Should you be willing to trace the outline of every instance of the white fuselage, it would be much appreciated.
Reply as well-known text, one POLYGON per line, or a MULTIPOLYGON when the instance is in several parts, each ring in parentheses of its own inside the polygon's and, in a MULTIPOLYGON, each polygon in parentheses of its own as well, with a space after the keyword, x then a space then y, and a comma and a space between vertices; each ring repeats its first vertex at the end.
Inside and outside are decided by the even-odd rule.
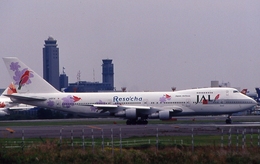
POLYGON ((182 111, 174 113, 174 116, 199 115, 210 115, 229 114, 247 110, 255 106, 256 102, 252 99, 242 94, 235 89, 229 88, 204 88, 200 89, 194 89, 171 92, 168 91, 164 92, 120 92, 98 93, 41 93, 25 94, 29 97, 43 97, 47 99, 44 101, 19 101, 20 103, 24 103, 36 106, 48 108, 92 116, 101 117, 100 111, 101 107, 96 108, 92 104, 97 104, 104 105, 109 113, 116 113, 129 108, 150 107, 150 109, 142 110, 142 113, 149 114, 164 110, 171 110, 182 111), (110 105, 117 105, 117 107, 110 106, 110 105))

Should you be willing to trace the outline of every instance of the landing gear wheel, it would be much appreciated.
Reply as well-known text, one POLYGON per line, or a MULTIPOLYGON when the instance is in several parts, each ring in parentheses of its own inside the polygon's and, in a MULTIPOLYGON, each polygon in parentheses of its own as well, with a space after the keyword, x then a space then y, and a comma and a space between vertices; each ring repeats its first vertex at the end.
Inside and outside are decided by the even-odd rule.
POLYGON ((133 119, 129 119, 126 121, 126 125, 137 125, 135 124, 142 125, 147 125, 148 123, 149 122, 145 119, 139 119, 137 120, 133 119))
POLYGON ((140 119, 136 121, 137 126, 138 125, 141 125, 142 123, 142 119, 141 121, 140 119))
POLYGON ((126 123, 126 125, 131 125, 131 121, 129 120, 127 120, 126 123))
POLYGON ((144 125, 148 124, 148 121, 145 119, 140 119, 136 121, 136 124, 140 125, 144 125))
POLYGON ((126 121, 126 125, 135 125, 136 124, 136 120, 134 119, 129 119, 126 121))
POLYGON ((231 116, 228 116, 226 120, 226 124, 232 124, 232 121, 231 116))

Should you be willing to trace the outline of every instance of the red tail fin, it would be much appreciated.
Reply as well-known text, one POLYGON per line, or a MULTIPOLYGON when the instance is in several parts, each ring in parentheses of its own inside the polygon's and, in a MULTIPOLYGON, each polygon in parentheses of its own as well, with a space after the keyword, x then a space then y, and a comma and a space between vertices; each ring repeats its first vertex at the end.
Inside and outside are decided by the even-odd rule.
POLYGON ((246 95, 247 91, 247 89, 243 89, 241 92, 241 93, 246 95))

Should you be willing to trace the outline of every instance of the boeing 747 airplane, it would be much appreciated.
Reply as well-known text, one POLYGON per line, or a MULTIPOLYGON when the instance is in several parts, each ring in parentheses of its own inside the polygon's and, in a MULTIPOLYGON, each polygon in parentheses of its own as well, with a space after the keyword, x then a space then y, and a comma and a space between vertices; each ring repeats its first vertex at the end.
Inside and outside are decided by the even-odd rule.
MULTIPOLYGON (((117 117, 121 117, 127 119, 126 124, 146 124, 148 123, 147 119, 153 119, 168 120, 176 116, 214 115, 229 114, 244 111, 250 109, 256 105, 256 102, 252 99, 245 95, 240 93, 237 89, 231 88, 205 88, 184 90, 172 92, 168 91, 162 92, 121 92, 99 93, 65 93, 57 90, 26 65, 17 58, 13 57, 5 57, 3 59, 11 77, 18 89, 18 93, 8 94, 4 95, 10 97, 13 102, 26 104, 68 112, 72 112, 85 115, 98 117, 104 114, 109 114, 117 117)), ((231 123, 230 116, 226 121, 226 123, 231 123)))
POLYGON ((4 95, 9 94, 17 93, 15 86, 11 83, 0 96, 0 116, 4 116, 9 115, 11 109, 12 110, 27 110, 35 107, 33 106, 32 106, 25 104, 15 103, 12 101, 11 101, 9 97, 4 96, 4 95))

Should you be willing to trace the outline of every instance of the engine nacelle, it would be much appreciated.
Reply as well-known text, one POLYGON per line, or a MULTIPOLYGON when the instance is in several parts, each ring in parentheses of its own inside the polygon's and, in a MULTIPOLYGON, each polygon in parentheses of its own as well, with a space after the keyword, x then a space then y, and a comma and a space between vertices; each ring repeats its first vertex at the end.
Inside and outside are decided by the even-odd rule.
POLYGON ((152 114, 148 116, 148 118, 153 119, 167 120, 171 119, 170 111, 166 110, 167 111, 159 111, 159 113, 152 113, 152 114))
POLYGON ((134 108, 129 108, 131 109, 126 109, 125 111, 127 120, 128 119, 136 119, 137 118, 136 109, 134 108))
POLYGON ((131 109, 127 109, 124 111, 120 111, 116 113, 115 114, 116 117, 125 117, 127 119, 136 119, 137 117, 136 113, 136 109, 134 108, 129 108, 131 109))
POLYGON ((160 111, 159 114, 159 119, 162 120, 169 120, 171 118, 170 113, 170 111, 160 111))
POLYGON ((5 116, 9 114, 4 111, 0 111, 0 116, 5 116))

